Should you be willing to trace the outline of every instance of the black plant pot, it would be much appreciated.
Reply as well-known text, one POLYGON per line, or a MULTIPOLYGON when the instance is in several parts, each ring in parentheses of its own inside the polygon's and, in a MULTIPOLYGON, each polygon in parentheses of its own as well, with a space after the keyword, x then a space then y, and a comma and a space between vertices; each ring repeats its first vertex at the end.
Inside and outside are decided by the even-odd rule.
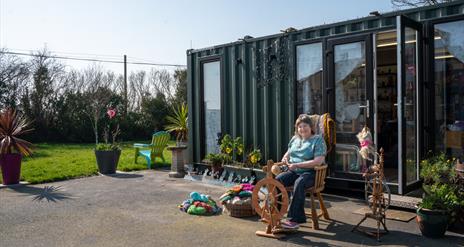
POLYGON ((448 226, 449 216, 445 211, 439 210, 431 210, 419 208, 417 210, 417 215, 416 220, 423 235, 424 236, 432 238, 440 238, 444 236, 448 226))
POLYGON ((121 152, 121 150, 100 151, 96 150, 95 149, 95 153, 98 167, 101 174, 113 174, 117 171, 116 170, 121 152))

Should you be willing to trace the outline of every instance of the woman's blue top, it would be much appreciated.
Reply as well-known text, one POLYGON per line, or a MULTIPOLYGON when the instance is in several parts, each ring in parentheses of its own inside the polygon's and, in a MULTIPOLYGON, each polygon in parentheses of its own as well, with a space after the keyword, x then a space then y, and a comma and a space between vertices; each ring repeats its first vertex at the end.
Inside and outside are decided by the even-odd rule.
MULTIPOLYGON (((308 139, 304 140, 299 138, 298 136, 294 136, 290 141, 288 145, 289 155, 290 156, 289 163, 297 163, 312 160, 316 157, 321 156, 325 156, 326 152, 326 145, 324 139, 319 135, 313 135, 308 139)), ((297 173, 301 173, 311 171, 315 171, 310 168, 298 168, 294 171, 297 173)))

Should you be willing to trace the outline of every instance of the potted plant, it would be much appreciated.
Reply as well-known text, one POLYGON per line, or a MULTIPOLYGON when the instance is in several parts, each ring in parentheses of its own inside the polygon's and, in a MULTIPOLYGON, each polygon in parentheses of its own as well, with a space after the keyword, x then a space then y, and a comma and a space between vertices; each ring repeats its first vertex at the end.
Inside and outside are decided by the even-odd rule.
POLYGON ((117 113, 115 108, 108 108, 107 114, 109 122, 107 126, 104 131, 104 135, 103 135, 105 142, 104 144, 97 144, 95 150, 96 159, 99 170, 100 173, 105 174, 115 174, 119 160, 120 154, 121 156, 121 151, 120 147, 116 141, 116 139, 120 132, 119 125, 118 123, 114 129, 115 130, 111 130, 110 126, 112 121, 115 119, 117 113), (111 143, 108 142, 109 136, 111 132, 112 139, 111 143))
POLYGON ((217 154, 211 153, 207 155, 206 158, 211 165, 213 175, 216 179, 222 173, 224 168, 224 164, 230 163, 231 161, 231 157, 222 153, 217 154))
POLYGON ((243 160, 243 156, 244 146, 243 139, 240 137, 236 137, 233 141, 233 143, 234 151, 237 162, 242 162, 243 160))
MULTIPOLYGON (((176 109, 175 107, 173 110, 173 115, 167 116, 166 121, 167 119, 168 125, 166 125, 166 130, 169 132, 174 132, 176 135, 176 146, 188 146, 187 140, 188 132, 188 109, 187 104, 183 103, 176 109)), ((188 148, 186 153, 184 151, 184 164, 188 164, 188 148)))
POLYGON ((232 158, 234 149, 234 141, 230 135, 228 134, 227 134, 223 136, 220 142, 220 150, 224 157, 224 164, 228 164, 232 162, 232 158))
POLYGON ((253 149, 247 156, 247 163, 249 163, 252 170, 253 169, 254 169, 257 163, 258 164, 260 162, 261 158, 261 151, 258 149, 253 149))
POLYGON ((21 162, 22 156, 28 156, 32 154, 32 145, 33 144, 17 137, 30 132, 33 130, 29 126, 30 124, 23 115, 13 109, 9 108, 0 112, 0 165, 2 173, 3 184, 7 185, 12 184, 18 184, 20 179, 21 162))
POLYGON ((416 220, 423 235, 427 237, 436 238, 443 237, 447 229, 449 223, 454 221, 460 202, 458 191, 455 181, 457 177, 454 168, 454 160, 447 159, 443 153, 425 160, 421 161, 421 172, 420 174, 423 181, 424 196, 421 203, 418 204, 416 220))

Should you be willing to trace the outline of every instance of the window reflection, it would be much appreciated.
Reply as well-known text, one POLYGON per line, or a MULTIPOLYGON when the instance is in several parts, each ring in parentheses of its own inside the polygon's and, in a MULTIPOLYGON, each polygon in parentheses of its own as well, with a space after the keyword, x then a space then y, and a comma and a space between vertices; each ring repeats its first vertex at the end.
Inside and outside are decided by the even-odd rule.
POLYGON ((322 114, 322 47, 322 43, 315 43, 311 44, 297 46, 297 109, 298 113, 322 114))
POLYGON ((205 124, 206 150, 205 148, 206 154, 213 153, 219 153, 219 148, 217 142, 218 135, 221 131, 221 121, 220 86, 220 64, 219 60, 214 62, 203 63, 203 72, 204 104, 205 124))
POLYGON ((450 156, 463 158, 464 140, 464 27, 464 21, 451 22, 435 25, 435 40, 434 45, 435 61, 435 118, 437 131, 435 131, 436 149, 444 151, 450 156))
POLYGON ((357 43, 352 43, 335 46, 334 54, 335 56, 335 94, 336 100, 335 104, 336 108, 336 112, 337 130, 341 132, 348 132, 353 133, 361 130, 361 126, 365 126, 365 121, 364 112, 360 110, 360 106, 365 104, 366 100, 366 96, 365 47, 364 42, 355 42, 357 43))
POLYGON ((404 144, 406 155, 406 171, 407 183, 411 183, 418 180, 417 168, 417 136, 416 132, 417 122, 417 111, 416 113, 417 100, 417 31, 411 28, 405 27, 405 34, 404 62, 405 80, 404 82, 405 86, 404 96, 405 100, 404 105, 404 109, 405 133, 406 142, 404 144))

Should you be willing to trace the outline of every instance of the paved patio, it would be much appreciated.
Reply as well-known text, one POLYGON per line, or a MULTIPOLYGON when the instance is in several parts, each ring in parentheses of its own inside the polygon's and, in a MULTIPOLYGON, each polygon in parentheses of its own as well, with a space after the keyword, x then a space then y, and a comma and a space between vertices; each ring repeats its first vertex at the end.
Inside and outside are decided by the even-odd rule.
POLYGON ((225 188, 207 184, 178 179, 170 179, 166 171, 143 171, 131 173, 119 174, 115 176, 98 176, 53 183, 0 189, 0 246, 271 246, 377 246, 381 245, 394 246, 464 246, 464 235, 448 232, 444 239, 435 240, 422 237, 414 220, 407 223, 397 221, 387 220, 387 226, 391 232, 382 238, 382 243, 359 233, 351 233, 351 229, 363 216, 351 213, 365 204, 361 201, 342 197, 325 195, 330 216, 335 220, 321 222, 321 230, 313 231, 308 224, 301 228, 300 232, 290 235, 285 240, 275 240, 255 236, 255 230, 264 230, 264 225, 255 218, 249 219, 237 219, 225 215, 206 217, 191 216, 179 211, 176 206, 184 200, 192 190, 209 194, 218 199, 225 188))

